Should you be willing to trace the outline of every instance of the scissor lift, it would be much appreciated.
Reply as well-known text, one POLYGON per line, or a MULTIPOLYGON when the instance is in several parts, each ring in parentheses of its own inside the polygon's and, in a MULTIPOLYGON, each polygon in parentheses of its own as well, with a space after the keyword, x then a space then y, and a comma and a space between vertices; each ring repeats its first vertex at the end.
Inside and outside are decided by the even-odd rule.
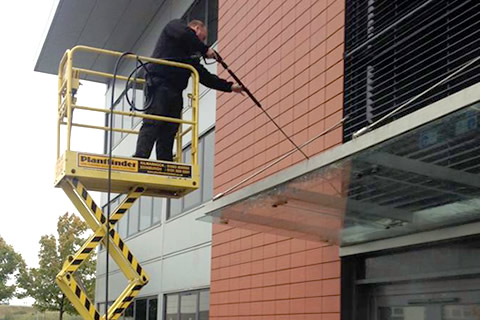
MULTIPOLYGON (((57 161, 55 173, 55 186, 62 188, 94 233, 88 239, 78 252, 70 256, 57 276, 56 282, 82 317, 91 320, 110 319, 115 320, 119 318, 149 279, 145 271, 140 265, 114 228, 115 224, 122 218, 141 195, 176 198, 181 197, 197 189, 199 185, 198 151, 198 107, 199 77, 197 71, 190 65, 129 54, 124 59, 139 59, 144 62, 154 63, 187 69, 191 72, 193 83, 190 96, 192 109, 190 120, 178 119, 133 112, 117 111, 104 108, 97 108, 77 105, 75 96, 79 88, 79 80, 86 76, 102 77, 108 79, 113 79, 115 75, 103 72, 75 67, 74 59, 77 53, 108 56, 112 58, 119 58, 123 53, 83 46, 77 46, 65 52, 59 66, 58 84, 57 161), (72 122, 74 109, 150 119, 158 121, 176 122, 181 124, 176 137, 176 155, 173 162, 113 156, 70 150, 72 127, 77 127, 135 134, 139 131, 119 128, 104 127, 72 122), (108 240, 111 256, 128 280, 128 285, 102 317, 98 312, 74 274, 100 242, 107 244, 108 240), (89 190, 94 191, 128 194, 117 208, 113 209, 107 226, 106 216, 88 193, 89 190), (182 163, 182 139, 187 133, 191 133, 191 163, 182 163), (66 126, 66 151, 61 155, 61 138, 62 126, 66 126)), ((146 80, 135 77, 136 84, 143 84, 146 80)), ((116 79, 126 81, 127 77, 115 74, 116 79)))

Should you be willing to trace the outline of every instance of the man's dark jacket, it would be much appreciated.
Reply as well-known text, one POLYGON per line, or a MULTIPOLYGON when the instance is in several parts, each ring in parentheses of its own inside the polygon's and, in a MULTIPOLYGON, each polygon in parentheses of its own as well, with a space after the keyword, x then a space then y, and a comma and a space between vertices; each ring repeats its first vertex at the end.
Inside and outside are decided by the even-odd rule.
MULTIPOLYGON (((158 40, 155 48, 152 57, 187 63, 193 66, 198 71, 200 78, 200 83, 210 88, 231 93, 232 82, 221 79, 207 71, 200 63, 200 57, 192 58, 192 56, 200 54, 203 57, 209 48, 196 36, 195 31, 190 28, 183 20, 177 19, 169 22, 163 30, 158 40)), ((190 75, 190 71, 184 69, 155 64, 149 64, 148 69, 154 83, 160 85, 183 91, 187 86, 190 75)))

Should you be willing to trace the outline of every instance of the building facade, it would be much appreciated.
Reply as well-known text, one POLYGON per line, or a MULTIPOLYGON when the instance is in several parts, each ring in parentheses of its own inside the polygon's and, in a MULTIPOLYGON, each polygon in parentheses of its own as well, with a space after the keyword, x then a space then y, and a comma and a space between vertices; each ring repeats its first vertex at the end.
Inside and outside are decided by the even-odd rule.
MULTIPOLYGON (((226 319, 282 320, 339 319, 387 320, 480 319, 480 200, 480 124, 479 4, 475 1, 445 0, 386 1, 370 0, 215 0, 181 1, 165 0, 154 4, 107 1, 100 3, 91 1, 81 8, 73 1, 61 1, 35 69, 45 72, 56 72, 52 56, 78 43, 149 56, 164 25, 173 18, 198 19, 207 21, 210 42, 261 103, 264 109, 305 153, 293 152, 294 146, 247 96, 201 89, 200 112, 200 145, 201 189, 179 200, 143 197, 116 228, 152 278, 122 317, 126 319, 226 319), (51 39, 69 32, 81 40, 58 43, 51 39), (63 20, 73 16, 77 18, 68 28, 63 20), (109 24, 103 20, 105 11, 112 17, 109 24)), ((105 249, 98 251, 96 302, 100 310, 105 310, 105 249)), ((115 134, 113 154, 127 156, 133 153, 136 136, 115 134)), ((111 261, 109 275, 109 300, 116 297, 127 283, 111 261)), ((126 116, 114 118, 114 125, 126 129, 137 129, 140 123, 126 116)), ((117 109, 129 111, 120 85, 117 91, 117 109)), ((221 77, 230 77, 226 71, 214 65, 207 67, 221 77)), ((188 155, 188 138, 182 150, 188 155)), ((113 206, 123 195, 114 196, 113 206)), ((100 61, 100 67, 113 67, 100 61)))
MULTIPOLYGON (((275 1, 219 2, 219 49, 228 59, 266 109, 296 144, 300 145, 341 120, 343 116, 343 70, 345 1, 320 1, 275 1)), ((214 225, 212 247, 211 319, 236 319, 242 317, 253 319, 334 319, 340 316, 340 260, 337 246, 280 235, 214 225)), ((292 145, 247 97, 219 94, 217 104, 215 171, 215 194, 220 193, 267 165, 292 149, 292 145)), ((342 129, 339 127, 303 149, 309 157, 342 143, 342 129)), ((252 183, 305 160, 301 153, 297 152, 272 167, 248 182, 252 183)), ((241 186, 248 188, 248 183, 241 186)))
POLYGON ((234 190, 230 199, 206 211, 221 224, 213 227, 210 319, 477 319, 479 314, 480 290, 477 271, 479 263, 476 231, 471 232, 478 218, 478 203, 474 200, 478 185, 467 181, 478 180, 478 124, 478 96, 464 99, 478 89, 479 52, 474 39, 479 33, 479 26, 475 20, 477 4, 469 1, 387 1, 303 1, 221 2, 219 12, 219 49, 235 64, 267 110, 297 144, 314 139, 304 150, 311 159, 306 160, 297 152, 267 170, 261 170, 294 147, 246 97, 218 94, 217 103, 215 177, 215 195, 252 178, 234 190), (316 182, 312 169, 302 169, 302 164, 334 154, 340 144, 349 156, 317 167, 323 182, 316 182), (384 141, 375 148, 358 149, 358 144, 369 139, 384 141), (343 119, 342 126, 316 139, 317 135, 343 119), (370 133, 351 142, 354 133, 369 126, 370 133), (450 116, 440 117, 442 104, 452 106, 450 116), (395 127, 404 133, 393 136, 390 131, 395 127), (434 122, 428 112, 439 113, 434 122), (286 211, 273 209, 283 205, 286 211), (466 204, 465 210, 455 210, 466 204), (304 174, 291 173, 296 169, 304 174))

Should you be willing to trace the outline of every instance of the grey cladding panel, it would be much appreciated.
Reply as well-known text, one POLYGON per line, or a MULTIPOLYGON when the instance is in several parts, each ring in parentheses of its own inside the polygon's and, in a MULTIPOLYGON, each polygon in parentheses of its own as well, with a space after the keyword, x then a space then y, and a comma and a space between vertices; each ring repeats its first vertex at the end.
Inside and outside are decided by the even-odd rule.
POLYGON ((66 49, 76 45, 85 24, 94 6, 96 1, 92 0, 72 1, 65 0, 60 2, 39 56, 35 69, 37 71, 52 73, 56 74, 59 62, 66 49))
MULTIPOLYGON (((129 6, 124 10, 121 17, 119 17, 119 23, 114 28, 106 41, 101 46, 107 49, 118 51, 130 51, 139 38, 143 33, 146 26, 151 20, 161 6, 163 2, 159 1, 157 2, 145 2, 144 6, 140 6, 135 2, 131 2, 129 6)), ((103 70, 110 73, 114 67, 115 60, 103 57, 98 57, 91 66, 94 70, 103 70)))
POLYGON ((138 6, 138 3, 132 1, 126 10, 124 11, 120 21, 116 26, 113 32, 105 45, 108 48, 117 49, 128 48, 132 48, 144 32, 147 26, 150 24, 157 13, 162 7, 164 1, 144 1, 144 6, 138 6))
POLYGON ((87 43, 91 46, 99 47, 103 47, 104 45, 110 37, 116 26, 119 22, 127 6, 129 1, 125 0, 103 0, 97 2, 91 14, 86 22, 84 29, 79 39, 79 43, 87 43))
MULTIPOLYGON (((94 47, 103 48, 114 30, 116 25, 120 20, 124 11, 128 4, 128 1, 124 0, 119 1, 109 0, 105 0, 97 2, 90 15, 85 23, 83 31, 78 39, 77 44, 83 44, 94 47)), ((76 61, 78 61, 78 66, 89 68, 95 63, 98 57, 97 55, 89 54, 76 61)))
MULTIPOLYGON (((36 71, 56 74, 59 61, 66 50, 77 45, 85 45, 119 51, 130 51, 139 41, 161 11, 164 6, 165 1, 104 0, 100 1, 88 0, 63 0, 59 4, 35 68, 36 71)), ((99 71, 112 71, 115 59, 102 59, 94 55, 85 56, 79 55, 75 65, 84 68, 92 68, 99 71)), ((98 82, 100 79, 91 79, 98 82)))

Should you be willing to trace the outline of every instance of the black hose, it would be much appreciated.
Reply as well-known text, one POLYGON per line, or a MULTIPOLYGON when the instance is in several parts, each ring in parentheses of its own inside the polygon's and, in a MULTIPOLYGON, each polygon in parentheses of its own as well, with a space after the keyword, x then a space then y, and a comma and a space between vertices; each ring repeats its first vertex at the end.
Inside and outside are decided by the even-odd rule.
POLYGON ((113 75, 111 95, 111 103, 109 117, 109 136, 108 140, 109 146, 108 176, 107 210, 106 225, 107 232, 106 237, 106 268, 105 291, 105 320, 108 320, 108 307, 109 271, 109 252, 110 230, 111 197, 112 181, 111 182, 112 168, 112 162, 113 140, 113 114, 115 99, 115 94, 114 96, 115 88, 116 78, 119 66, 122 59, 127 55, 133 54, 129 52, 123 52, 118 58, 115 64, 113 75))
POLYGON ((151 105, 154 99, 154 91, 150 92, 149 89, 148 82, 144 87, 144 95, 146 99, 143 108, 140 108, 135 105, 135 101, 131 101, 128 95, 128 91, 131 87, 135 88, 136 78, 137 72, 142 67, 145 72, 145 80, 148 81, 147 77, 149 76, 149 72, 146 66, 150 63, 143 63, 137 56, 137 62, 141 65, 137 65, 130 74, 127 79, 125 86, 125 97, 127 102, 130 106, 130 110, 133 110, 141 112, 146 111, 151 105), (130 86, 131 78, 135 73, 135 77, 134 84, 130 86))
POLYGON ((285 132, 274 120, 266 111, 261 104, 251 92, 236 75, 228 66, 218 52, 215 51, 217 63, 218 61, 222 66, 234 79, 243 89, 243 90, 255 104, 259 108, 262 110, 262 111, 277 128, 292 144, 306 159, 310 159, 305 153, 285 132))
MULTIPOLYGON (((147 65, 152 64, 149 62, 145 63, 137 57, 137 63, 140 63, 132 71, 129 75, 126 82, 125 87, 125 97, 127 102, 130 106, 130 110, 134 110, 136 111, 143 112, 150 108, 153 102, 155 93, 154 90, 151 90, 148 84, 148 77, 152 75, 148 70, 147 65), (135 87, 137 71, 142 67, 145 72, 145 81, 147 82, 144 88, 144 95, 146 99, 144 102, 143 108, 137 107, 134 100, 133 102, 128 95, 128 90, 135 87), (135 74, 134 84, 131 84, 132 78, 135 74)), ((182 58, 178 58, 172 57, 160 58, 164 60, 187 63, 188 60, 197 59, 202 56, 197 55, 193 55, 188 57, 182 58)), ((208 63, 205 61, 206 64, 211 64, 213 63, 208 63)))

